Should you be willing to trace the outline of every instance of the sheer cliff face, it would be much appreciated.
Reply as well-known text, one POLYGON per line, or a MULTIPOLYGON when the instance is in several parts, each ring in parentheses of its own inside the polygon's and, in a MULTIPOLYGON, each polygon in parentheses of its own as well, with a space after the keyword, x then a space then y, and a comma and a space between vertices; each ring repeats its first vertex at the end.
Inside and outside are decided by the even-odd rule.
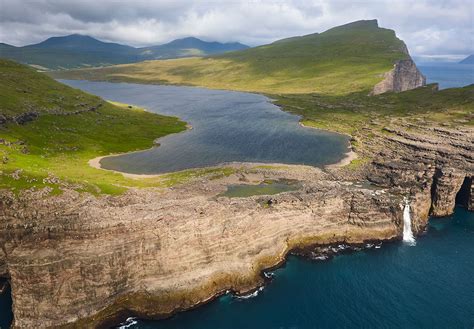
POLYGON ((0 238, 3 243, 14 299, 15 326, 21 328, 35 328, 74 324, 78 327, 92 327, 117 314, 118 310, 126 309, 144 317, 169 314, 175 310, 188 308, 228 289, 246 291, 263 282, 259 271, 280 263, 290 249, 318 243, 361 243, 366 240, 394 239, 401 234, 401 197, 395 196, 384 189, 359 187, 348 182, 338 182, 316 168, 301 167, 296 170, 282 170, 278 173, 260 169, 252 170, 221 180, 202 181, 170 190, 135 190, 118 197, 95 197, 68 191, 61 196, 49 197, 43 192, 31 192, 17 198, 8 194, 2 194, 1 205, 9 203, 9 207, 1 207, 0 238), (259 196, 231 199, 217 196, 230 181, 264 179, 282 177, 302 180, 305 186, 301 190, 272 196, 259 196))
POLYGON ((464 128, 450 129, 427 125, 420 126, 410 123, 396 120, 391 126, 385 128, 385 136, 377 136, 373 142, 367 141, 369 150, 371 147, 375 154, 375 159, 371 166, 367 176, 370 181, 382 186, 390 186, 409 190, 414 204, 412 210, 420 213, 414 221, 414 229, 419 232, 425 227, 428 215, 437 216, 446 216, 452 214, 457 202, 470 210, 473 208, 474 148, 474 130, 468 127, 464 128))
POLYGON ((251 165, 237 165, 237 174, 219 179, 201 179, 170 189, 150 189, 132 190, 121 196, 94 196, 67 190, 60 196, 49 196, 47 191, 28 191, 18 196, 0 190, 0 276, 10 278, 14 306, 15 326, 19 328, 39 328, 56 326, 90 328, 120 316, 134 315, 144 317, 162 316, 197 305, 228 289, 244 292, 262 283, 261 270, 279 264, 289 250, 317 244, 346 243, 360 243, 367 240, 385 240, 401 238, 402 232, 402 203, 405 196, 409 197, 412 211, 413 228, 416 234, 423 231, 430 213, 438 216, 450 214, 453 210, 457 196, 471 208, 474 171, 474 141, 472 128, 451 129, 394 120, 383 132, 375 131, 361 139, 364 147, 360 154, 374 159, 365 169, 325 172, 318 169, 300 166, 270 169, 259 168, 251 165), (302 186, 299 190, 277 195, 230 199, 218 196, 228 184, 280 178, 301 180, 302 186), (366 179, 376 185, 359 184, 366 179))
POLYGON ((391 91, 392 92, 400 92, 420 87, 426 85, 426 79, 421 73, 416 66, 412 59, 404 59, 396 62, 393 69, 389 71, 384 74, 384 79, 380 82, 374 86, 371 94, 375 95, 380 94, 391 91))

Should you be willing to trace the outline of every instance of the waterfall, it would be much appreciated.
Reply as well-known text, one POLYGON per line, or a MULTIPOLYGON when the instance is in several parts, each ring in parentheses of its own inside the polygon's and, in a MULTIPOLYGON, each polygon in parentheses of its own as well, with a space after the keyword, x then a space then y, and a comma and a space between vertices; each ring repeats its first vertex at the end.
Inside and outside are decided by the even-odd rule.
POLYGON ((410 207, 409 203, 408 198, 405 198, 405 202, 403 216, 403 241, 410 245, 414 246, 416 243, 412 230, 411 225, 411 220, 410 207))

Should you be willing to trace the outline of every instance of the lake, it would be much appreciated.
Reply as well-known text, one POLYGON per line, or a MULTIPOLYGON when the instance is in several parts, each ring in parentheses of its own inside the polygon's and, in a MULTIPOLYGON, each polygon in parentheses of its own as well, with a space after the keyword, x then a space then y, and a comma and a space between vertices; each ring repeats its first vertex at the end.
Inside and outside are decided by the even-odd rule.
POLYGON ((148 150, 101 159, 101 164, 104 168, 137 174, 154 174, 215 165, 228 162, 256 162, 312 165, 320 167, 340 161, 348 150, 349 137, 335 133, 300 126, 298 116, 284 112, 269 101, 268 97, 256 94, 191 87, 175 86, 142 85, 136 84, 78 81, 61 81, 69 85, 110 100, 137 105, 155 113, 177 116, 192 126, 191 130, 177 134, 167 136, 159 139, 160 146, 148 150))

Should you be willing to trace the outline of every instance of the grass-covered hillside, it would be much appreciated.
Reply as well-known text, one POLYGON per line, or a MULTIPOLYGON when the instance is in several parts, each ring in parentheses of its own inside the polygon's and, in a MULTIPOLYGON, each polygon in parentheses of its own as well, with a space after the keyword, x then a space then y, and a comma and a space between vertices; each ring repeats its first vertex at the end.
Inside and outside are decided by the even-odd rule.
POLYGON ((454 88, 438 91, 435 84, 400 93, 390 93, 374 96, 368 96, 364 93, 355 93, 345 96, 322 95, 316 94, 299 94, 277 95, 272 96, 284 110, 301 116, 303 125, 355 135, 363 130, 372 129, 381 130, 394 119, 405 119, 418 124, 425 122, 434 122, 441 126, 450 126, 454 128, 460 125, 467 126, 474 126, 474 85, 467 86, 462 88, 454 88))
POLYGON ((382 74, 392 68, 395 60, 408 58, 405 44, 395 36, 394 31, 378 27, 377 20, 355 22, 334 28, 322 33, 286 39, 267 45, 205 58, 195 58, 171 60, 151 61, 127 65, 122 65, 99 69, 88 69, 55 73, 56 77, 96 80, 123 81, 149 83, 188 84, 216 88, 273 93, 320 93, 336 95, 363 91, 367 92, 382 79, 382 74))
POLYGON ((60 192, 61 186, 67 186, 76 190, 97 193, 119 193, 131 187, 157 186, 170 184, 185 177, 187 173, 173 174, 159 178, 142 179, 138 180, 125 177, 121 174, 93 168, 87 164, 89 160, 99 156, 148 148, 152 146, 155 138, 185 130, 185 123, 176 118, 153 114, 132 106, 116 105, 62 84, 26 66, 5 60, 0 61, 0 188, 11 188, 15 191, 27 188, 38 188, 49 186, 56 192, 60 192))

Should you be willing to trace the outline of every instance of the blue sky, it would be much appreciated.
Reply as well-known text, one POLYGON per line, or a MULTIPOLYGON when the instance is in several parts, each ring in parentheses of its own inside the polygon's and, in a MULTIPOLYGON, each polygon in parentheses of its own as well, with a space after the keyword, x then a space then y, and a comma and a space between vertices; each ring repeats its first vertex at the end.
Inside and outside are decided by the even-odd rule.
POLYGON ((255 0, 204 1, 190 0, 140 0, 130 1, 108 0, 0 0, 0 42, 16 45, 22 45, 39 42, 47 37, 75 33, 87 34, 104 40, 139 46, 159 44, 181 37, 194 36, 211 41, 237 41, 254 46, 271 42, 282 38, 318 32, 359 19, 378 19, 380 26, 394 29, 399 37, 406 42, 412 55, 428 58, 439 58, 458 59, 474 52, 474 2, 465 0, 421 0, 379 0, 375 1, 317 0, 312 1, 290 0, 259 1, 255 0))

